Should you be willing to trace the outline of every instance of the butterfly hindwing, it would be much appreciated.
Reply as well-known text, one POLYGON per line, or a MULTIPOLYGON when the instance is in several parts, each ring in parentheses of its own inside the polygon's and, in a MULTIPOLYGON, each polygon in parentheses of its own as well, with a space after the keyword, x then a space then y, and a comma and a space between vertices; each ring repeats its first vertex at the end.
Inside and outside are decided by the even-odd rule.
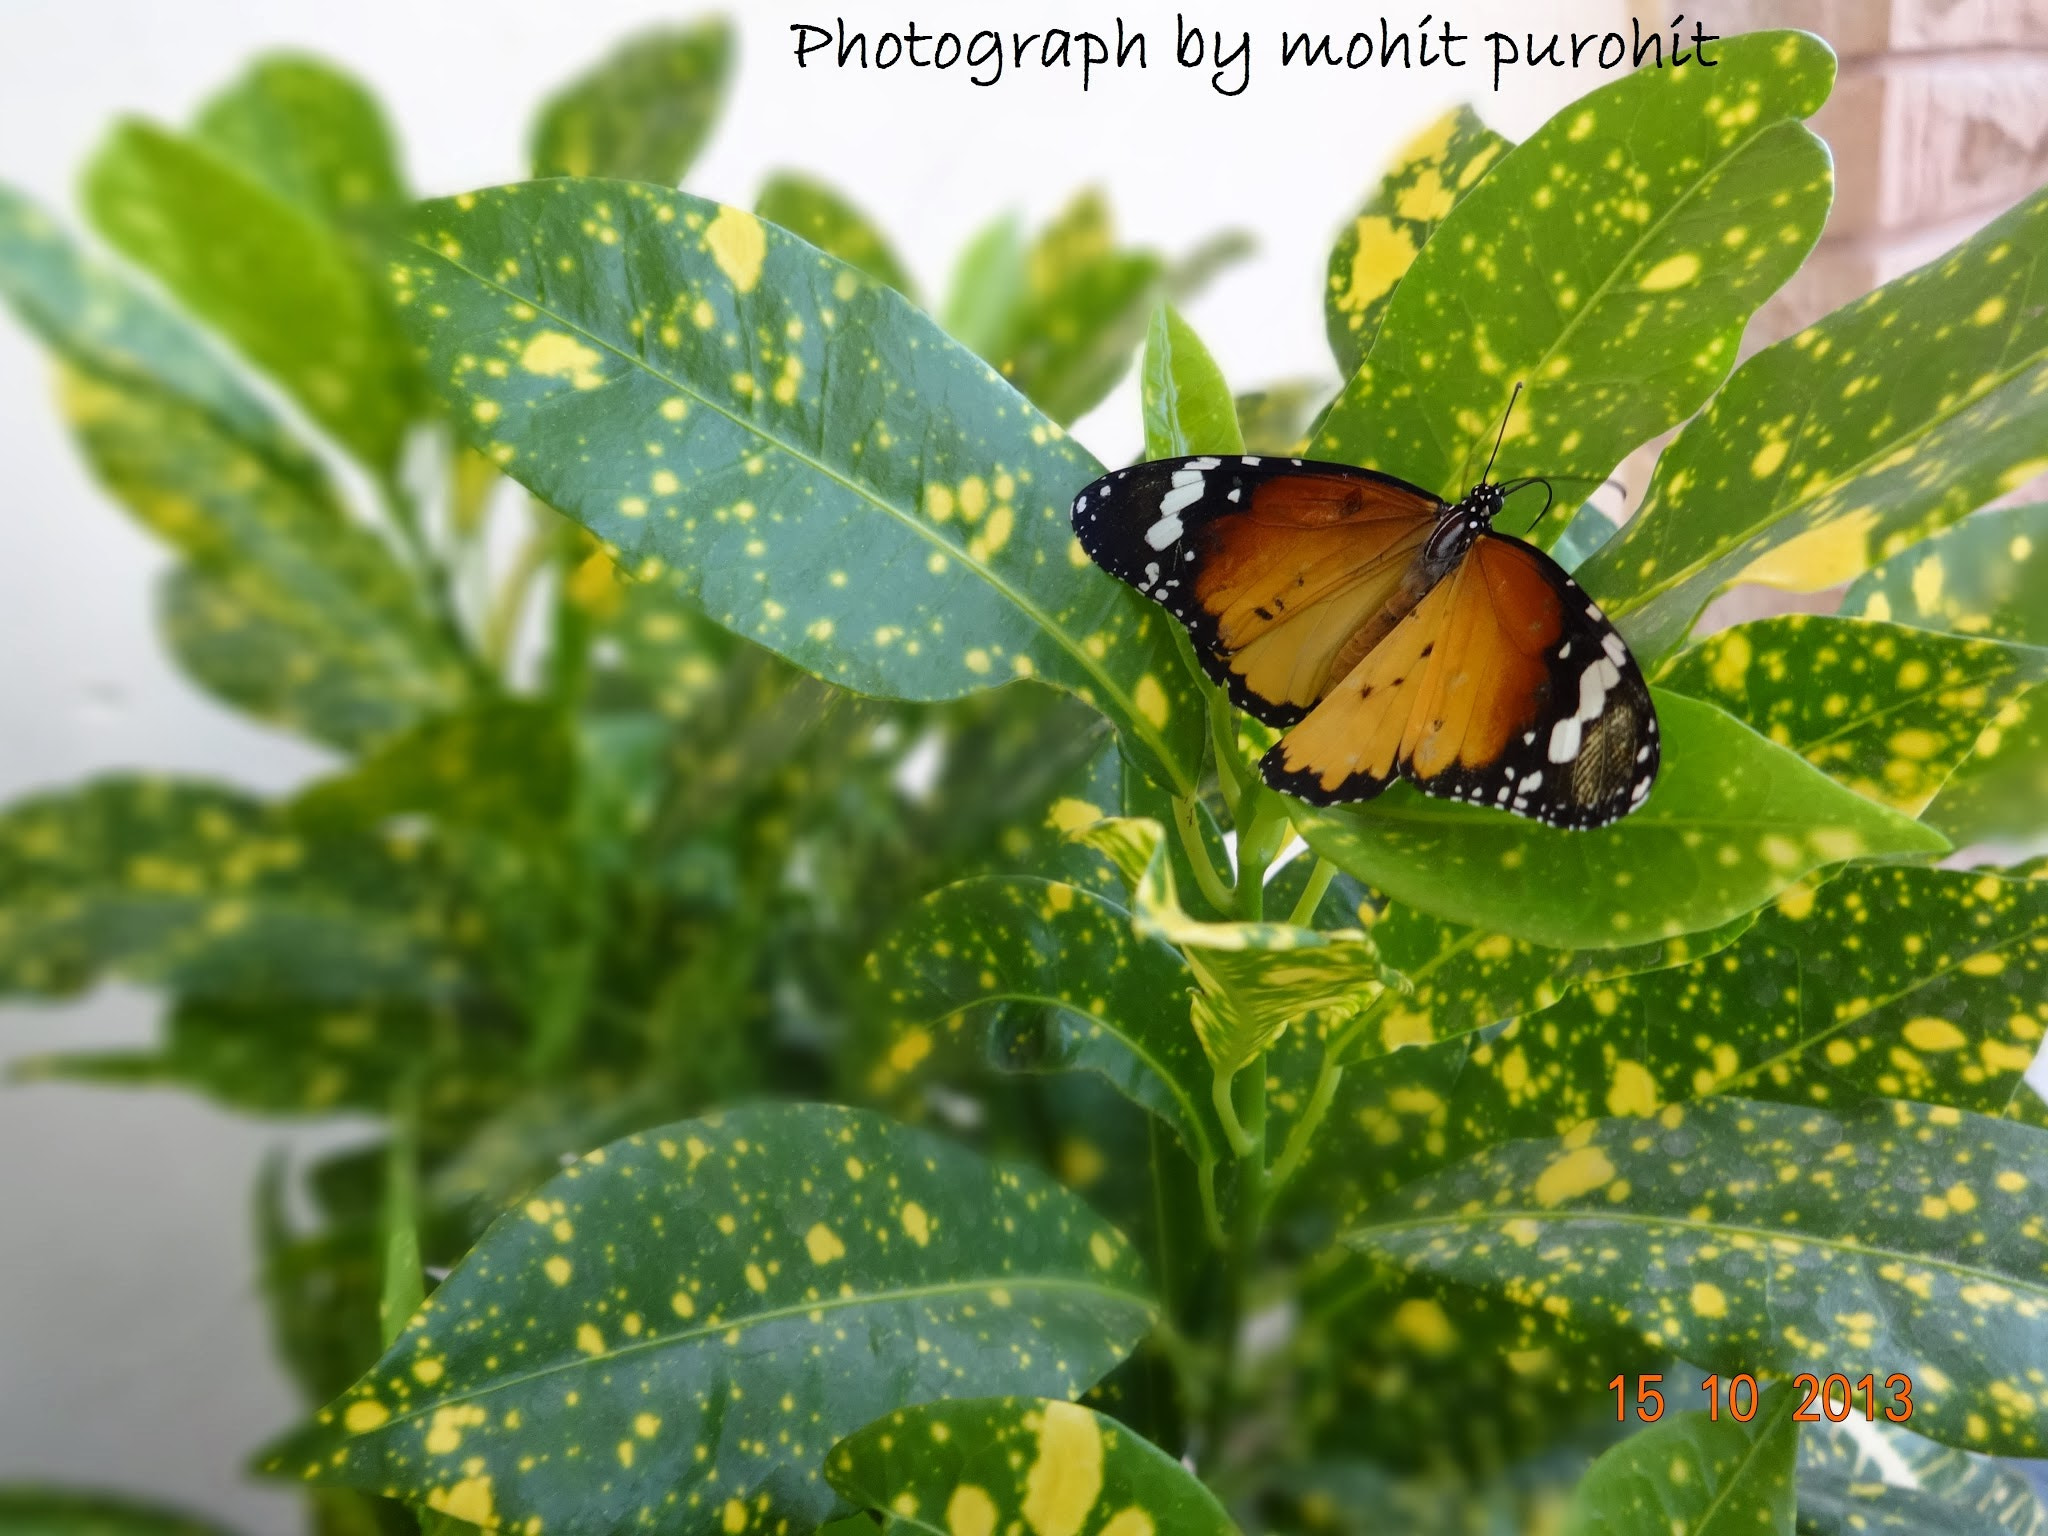
POLYGON ((1568 574, 1545 554, 1518 540, 1487 531, 1476 538, 1455 567, 1270 751, 1262 766, 1269 784, 1317 804, 1369 799, 1402 776, 1429 794, 1503 808, 1562 828, 1606 826, 1640 805, 1657 773, 1660 757, 1656 719, 1647 686, 1619 634, 1568 574))
POLYGON ((1084 550, 1103 568, 1159 602, 1187 627, 1198 655, 1238 706, 1269 725, 1285 726, 1302 719, 1377 640, 1375 618, 1401 585, 1443 506, 1438 497, 1393 477, 1345 466, 1271 457, 1211 455, 1153 461, 1105 475, 1075 498, 1072 523, 1084 550))

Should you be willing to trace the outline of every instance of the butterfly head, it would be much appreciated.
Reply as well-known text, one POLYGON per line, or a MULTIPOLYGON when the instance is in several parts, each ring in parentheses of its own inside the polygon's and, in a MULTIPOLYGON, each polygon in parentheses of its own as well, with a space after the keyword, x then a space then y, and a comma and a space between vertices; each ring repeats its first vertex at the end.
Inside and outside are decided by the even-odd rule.
POLYGON ((1465 497, 1441 511, 1425 548, 1425 558, 1433 563, 1448 564, 1456 561, 1487 530, 1503 508, 1505 493, 1501 486, 1483 481, 1471 489, 1465 497))

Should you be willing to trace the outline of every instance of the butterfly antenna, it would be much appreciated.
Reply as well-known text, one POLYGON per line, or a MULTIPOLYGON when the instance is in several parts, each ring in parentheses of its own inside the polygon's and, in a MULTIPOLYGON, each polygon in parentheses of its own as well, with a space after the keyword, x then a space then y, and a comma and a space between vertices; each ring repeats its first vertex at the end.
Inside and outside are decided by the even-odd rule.
POLYGON ((1490 481, 1491 473, 1504 439, 1505 431, 1522 388, 1522 382, 1518 380, 1514 387, 1509 406, 1504 414, 1493 450, 1481 479, 1483 483, 1490 481))
POLYGON ((1501 490, 1504 496, 1513 494, 1532 485, 1541 485, 1546 491, 1546 503, 1542 510, 1523 535, 1532 534, 1548 514, 1554 504, 1555 496, 1554 488, 1548 479, 1537 476, 1528 476, 1502 486, 1501 490))

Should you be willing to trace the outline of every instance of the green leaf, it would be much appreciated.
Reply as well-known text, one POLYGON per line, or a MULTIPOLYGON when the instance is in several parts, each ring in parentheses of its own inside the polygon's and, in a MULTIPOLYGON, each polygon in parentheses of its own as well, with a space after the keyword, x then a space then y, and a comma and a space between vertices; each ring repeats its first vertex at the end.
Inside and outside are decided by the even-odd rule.
POLYGON ((1861 575, 1843 597, 1842 612, 1966 636, 2048 647, 2048 502, 1984 510, 1949 527, 1861 575))
POLYGON ((327 222, 345 227, 381 218, 410 200, 381 106, 362 84, 316 57, 274 53, 256 60, 241 77, 206 103, 193 127, 197 139, 257 179, 282 199, 327 222))
POLYGON ((318 480, 320 471, 308 455, 283 429, 272 412, 223 362, 196 330, 110 268, 87 260, 50 217, 18 194, 0 186, 0 294, 64 363, 92 378, 154 388, 209 416, 221 438, 237 441, 299 478, 318 480))
MULTIPOLYGON (((1067 426, 1101 402, 1123 376, 1158 304, 1193 297, 1217 270, 1249 254, 1249 239, 1233 232, 1214 238, 1175 266, 1153 252, 1119 247, 1107 201, 1093 188, 1078 195, 1044 231, 1023 260, 1021 289, 982 355, 1053 420, 1067 426)), ((994 265, 1003 258, 997 249, 975 259, 994 265)), ((959 281, 985 280, 980 272, 959 281)))
POLYGON ((1800 1395, 1782 1384, 1764 1395, 1751 1420, 1744 1424, 1724 1409, 1717 1419, 1702 1411, 1680 1412, 1636 1433, 1599 1458, 1576 1490, 1562 1525, 1563 1536, 1665 1536, 1682 1531, 1688 1536, 1793 1536, 1797 1501, 1795 1479, 1800 1427, 1791 1417, 1800 1395))
POLYGON ((867 1081, 873 1092, 891 1093, 947 1039, 960 1039, 970 1026, 986 1026, 989 1054, 1001 1064, 1024 1069, 1093 1070, 1168 1124, 1198 1163, 1221 1155, 1210 1099, 1211 1073, 1187 1020, 1184 997, 1194 986, 1187 967, 1167 943, 1134 934, 1129 912, 1108 899, 1065 882, 997 877, 958 882, 926 897, 871 957, 867 967, 893 1019, 888 1047, 867 1081))
POLYGON ((1275 456, 1300 456, 1306 452, 1310 426, 1332 387, 1316 379, 1291 379, 1237 395, 1234 406, 1248 453, 1275 456))
MULTIPOLYGON (((346 592, 349 556, 362 550, 352 535, 323 548, 316 540, 307 551, 314 563, 286 573, 247 563, 213 571, 185 564, 168 573, 159 591, 159 623, 166 646, 183 671, 204 689, 254 717, 340 748, 361 750, 455 704, 464 689, 464 674, 412 605, 407 591, 377 592, 382 572, 346 592), (315 602, 286 579, 324 571, 323 585, 347 594, 340 602, 315 602)), ((384 563, 378 555, 363 562, 373 570, 384 563)))
POLYGON ((2047 397, 2037 388, 2048 366, 2048 317, 2031 301, 2036 259, 2048 221, 2048 193, 2015 207, 1949 253, 1748 360, 1717 399, 1664 450, 1642 507, 1624 531, 1581 570, 1581 578, 1647 663, 1678 645, 1713 594, 1736 579, 1814 591, 1845 580, 2047 469, 2039 450, 2047 397))
POLYGON ((1076 834, 1117 863, 1133 893, 1132 924, 1138 934, 1176 947, 1201 989, 1193 1004, 1193 1027, 1215 1073, 1228 1078, 1273 1044, 1288 1027, 1318 1013, 1354 1014, 1401 979, 1382 964, 1379 952, 1361 929, 1318 930, 1281 922, 1211 922, 1189 916, 1179 901, 1163 827, 1147 818, 1112 818, 1076 834))
POLYGON ((1621 947, 1720 926, 1748 912, 1817 867, 1857 858, 1943 852, 1941 836, 1855 794, 1710 705, 1659 690, 1656 699, 1665 756, 1660 780, 1643 806, 1616 825, 1590 832, 1563 832, 1493 810, 1430 799, 1401 784, 1357 812, 1295 812, 1296 827, 1318 853, 1395 898, 1429 913, 1554 948, 1621 947))
POLYGON ((352 520, 324 479, 291 472, 227 432, 213 415, 151 384, 80 374, 67 375, 61 404, 100 483, 150 530, 194 562, 168 578, 161 613, 174 652, 199 681, 253 714, 344 748, 360 747, 460 698, 467 679, 450 643, 428 615, 418 587, 379 538, 352 520))
POLYGON ((994 359, 1002 346, 1012 317, 1024 302, 1028 258, 1020 222, 1014 214, 1005 214, 990 222, 973 237, 958 258, 951 279, 942 323, 945 331, 978 356, 994 359))
POLYGON ((307 827, 365 825, 408 814, 431 815, 442 823, 532 833, 563 822, 571 810, 576 790, 576 744, 558 707, 536 700, 496 699, 429 721, 378 749, 345 772, 317 784, 296 797, 292 817, 307 827))
POLYGON ((1802 1432, 1799 1478, 1800 1531, 1815 1536, 1860 1536, 1866 1532, 1940 1533, 1944 1536, 2041 1536, 2048 1528, 2048 1514, 2023 1473, 1993 1459, 1938 1445, 1891 1425, 1867 1426, 1860 1431, 1819 1423, 1802 1432), (1903 1486, 1891 1479, 1909 1475, 1918 1486, 1903 1486))
MULTIPOLYGON (((2048 504, 1981 511, 1860 577, 1844 598, 1844 611, 1982 638, 2048 646, 2048 504)), ((2048 692, 2037 689, 2009 701, 1977 738, 1974 752, 1947 783, 1924 817, 1959 846, 1989 840, 2027 841, 2048 826, 2048 692)))
POLYGON ((1221 371, 1198 335, 1170 305, 1162 305, 1153 315, 1143 356, 1141 393, 1146 433, 1146 458, 1155 459, 1199 453, 1237 455, 1245 451, 1234 402, 1221 371))
POLYGON ((409 390, 400 346, 381 298, 340 237, 320 221, 198 143, 134 120, 119 126, 87 166, 84 201, 97 227, 121 251, 156 276, 192 312, 213 326, 295 398, 311 416, 376 472, 392 471, 409 412, 409 390))
POLYGON ((1732 37, 1717 48, 1716 66, 1636 71, 1578 100, 1501 158, 1444 221, 1395 290, 1371 353, 1330 411, 1312 447, 1315 455, 1382 469, 1455 498, 1479 475, 1518 382, 1524 390, 1498 458, 1497 479, 1530 474, 1596 487, 1631 450, 1694 412, 1730 369, 1744 322, 1800 262, 1819 235, 1831 199, 1828 151, 1800 122, 1827 98, 1834 58, 1816 37, 1780 32, 1732 37))
POLYGON ((106 971, 197 991, 335 998, 432 995, 450 990, 461 978, 441 951, 436 924, 402 866, 377 846, 355 841, 308 841, 262 805, 226 789, 189 781, 114 777, 17 802, 0 814, 0 992, 44 996, 72 994, 106 971))
POLYGON ((603 176, 674 186, 686 174, 719 117, 732 68, 735 45, 731 23, 717 16, 684 28, 653 29, 629 39, 595 67, 557 93, 545 105, 534 128, 532 158, 535 176, 603 176))
POLYGON ((1168 616, 1088 563, 1069 529, 1069 498, 1101 468, 900 297, 744 212, 634 184, 561 181, 497 189, 424 207, 413 245, 395 270, 405 319, 431 355, 430 375, 508 473, 614 545, 637 573, 671 572, 683 593, 717 621, 827 680, 858 691, 921 699, 953 698, 1016 676, 1034 675, 1091 701, 1118 726, 1153 776, 1186 791, 1201 763, 1203 711, 1175 656, 1168 616), (644 314, 636 300, 664 296, 644 314))
POLYGON ((321 1005, 290 996, 180 997, 167 1018, 161 1043, 150 1051, 39 1056, 16 1062, 11 1075, 21 1080, 72 1080, 124 1086, 177 1086, 249 1113, 263 1115, 329 1115, 346 1109, 383 1114, 400 1087, 430 1062, 432 1071, 423 1106, 446 1123, 466 1122, 513 1094, 520 1042, 511 1031, 403 1000, 321 1005), (470 1048, 458 1053, 461 1038, 470 1048))
POLYGON ((1035 1395, 1077 1393, 1105 1373, 1151 1327, 1152 1307, 1127 1244, 1042 1175, 994 1167, 955 1145, 859 1111, 799 1104, 738 1111, 629 1137, 583 1159, 497 1221, 365 1378, 270 1458, 269 1467, 313 1481, 392 1491, 473 1523, 516 1526, 530 1519, 583 1531, 737 1532, 811 1528, 834 1508, 820 1466, 835 1440, 895 1409, 957 1390, 965 1382, 1035 1395))
POLYGON ((825 1463, 833 1488, 856 1506, 884 1516, 887 1528, 945 1536, 1025 1529, 1082 1536, 1142 1536, 1151 1531, 1178 1536, 1235 1536, 1237 1529, 1214 1496, 1176 1460, 1117 1421, 1076 1404, 1012 1396, 951 1400, 899 1410, 840 1442, 825 1463))
POLYGON ((1349 1241, 1398 1264, 1517 1297, 1585 1321, 1620 1321, 1679 1357, 1727 1372, 1830 1373, 1853 1361, 1911 1376, 1916 1432, 1999 1454, 2038 1454, 2048 1440, 2034 1402, 2033 1373, 2048 1366, 2048 1336, 2033 1323, 2048 1304, 2048 1246, 2035 1209, 2048 1169, 2048 1137, 2034 1127, 1905 1102, 1878 1103, 1845 1116, 1742 1100, 1716 1099, 1666 1108, 1657 1118, 1590 1121, 1560 1140, 1514 1141, 1414 1183, 1349 1241))
POLYGON ((36 1485, 0 1485, 0 1536, 224 1536, 222 1528, 172 1510, 103 1493, 66 1490, 36 1485))
POLYGON ((388 1348, 402 1332, 407 1321, 420 1309, 426 1295, 418 1228, 417 1146, 410 1127, 397 1123, 386 1150, 386 1184, 383 1207, 384 1272, 379 1301, 379 1320, 383 1343, 388 1348))
POLYGON ((2048 675, 2048 652, 1862 620, 1796 613, 1743 624, 1715 633, 1673 658, 1658 678, 1664 687, 1717 705, 1851 789, 1907 815, 1918 816, 1973 749, 1983 729, 2006 705, 2048 675))
POLYGON ((1367 358, 1395 289, 1435 229, 1513 143, 1487 128, 1470 106, 1460 104, 1433 122, 1403 146, 1371 195, 1341 233, 1329 259, 1324 321, 1339 370, 1348 378, 1367 358))
POLYGON ((755 214, 786 229, 884 285, 894 289, 914 303, 920 302, 915 282, 883 234, 866 214, 825 183, 800 173, 784 171, 771 176, 757 196, 755 214))

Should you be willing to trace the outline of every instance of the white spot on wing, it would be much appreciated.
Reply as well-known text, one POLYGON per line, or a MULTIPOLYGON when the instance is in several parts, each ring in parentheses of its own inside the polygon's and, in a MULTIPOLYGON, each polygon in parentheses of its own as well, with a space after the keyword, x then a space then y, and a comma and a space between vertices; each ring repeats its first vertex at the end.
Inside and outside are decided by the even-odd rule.
POLYGON ((1572 761, 1580 751, 1582 730, 1580 721, 1576 716, 1558 720, 1553 727, 1546 752, 1550 762, 1560 764, 1572 761))

